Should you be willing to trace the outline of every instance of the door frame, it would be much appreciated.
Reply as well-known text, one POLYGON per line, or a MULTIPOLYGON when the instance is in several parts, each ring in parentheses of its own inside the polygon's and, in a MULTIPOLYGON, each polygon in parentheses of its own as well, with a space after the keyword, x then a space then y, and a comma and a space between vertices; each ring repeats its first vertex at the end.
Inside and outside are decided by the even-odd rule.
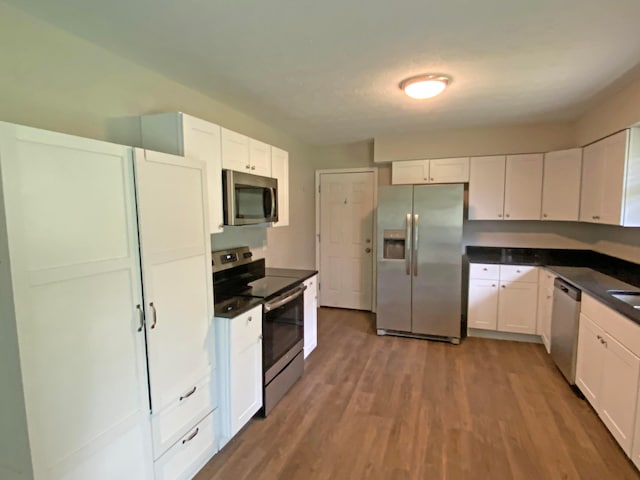
POLYGON ((321 289, 322 275, 320 257, 320 228, 321 224, 320 219, 320 185, 321 175, 326 174, 373 173, 373 207, 372 230, 372 252, 373 256, 372 263, 371 299, 372 303, 371 307, 371 311, 375 313, 377 301, 377 216, 378 190, 378 167, 359 167, 355 168, 333 169, 315 170, 315 260, 319 275, 318 289, 321 289))

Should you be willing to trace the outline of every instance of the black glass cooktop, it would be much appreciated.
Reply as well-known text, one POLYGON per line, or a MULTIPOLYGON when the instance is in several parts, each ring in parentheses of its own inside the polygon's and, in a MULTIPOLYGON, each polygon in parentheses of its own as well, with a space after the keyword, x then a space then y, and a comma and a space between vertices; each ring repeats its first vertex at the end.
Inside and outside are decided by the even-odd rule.
POLYGON ((268 298, 284 291, 300 283, 300 281, 296 279, 288 277, 266 276, 248 284, 246 289, 245 289, 239 294, 263 299, 268 298))

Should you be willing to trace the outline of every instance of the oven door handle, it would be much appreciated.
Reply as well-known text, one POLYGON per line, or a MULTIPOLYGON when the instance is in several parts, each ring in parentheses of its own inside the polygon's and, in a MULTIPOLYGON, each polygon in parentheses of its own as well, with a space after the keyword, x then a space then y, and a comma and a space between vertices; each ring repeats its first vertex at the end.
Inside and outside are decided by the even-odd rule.
POLYGON ((264 311, 267 312, 278 308, 293 300, 303 294, 306 289, 307 289, 306 285, 302 284, 294 289, 291 293, 288 292, 264 304, 264 311))

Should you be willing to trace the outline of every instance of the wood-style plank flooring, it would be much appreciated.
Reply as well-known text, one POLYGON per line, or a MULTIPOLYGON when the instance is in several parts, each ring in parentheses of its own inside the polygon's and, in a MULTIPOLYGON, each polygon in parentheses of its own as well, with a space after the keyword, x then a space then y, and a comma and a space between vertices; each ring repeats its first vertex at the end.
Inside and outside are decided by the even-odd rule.
POLYGON ((307 359, 304 376, 266 419, 255 419, 203 468, 195 480, 281 479, 286 480, 332 479, 438 480, 513 479, 541 480, 573 479, 616 480, 640 478, 638 473, 587 403, 572 392, 541 345, 468 338, 458 346, 437 342, 375 335, 375 315, 364 312, 322 308, 319 312, 317 349, 307 359))

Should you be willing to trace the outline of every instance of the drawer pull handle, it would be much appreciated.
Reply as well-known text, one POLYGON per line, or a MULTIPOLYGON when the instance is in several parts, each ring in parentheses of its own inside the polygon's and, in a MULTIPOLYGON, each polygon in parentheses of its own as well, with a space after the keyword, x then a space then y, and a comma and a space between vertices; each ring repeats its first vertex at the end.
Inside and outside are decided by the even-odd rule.
POLYGON ((183 445, 192 440, 196 437, 199 432, 199 426, 193 433, 186 438, 182 440, 182 443, 183 445))
POLYGON ((194 386, 190 391, 185 394, 181 396, 180 395, 179 401, 181 401, 189 397, 194 394, 197 388, 197 386, 194 386))

